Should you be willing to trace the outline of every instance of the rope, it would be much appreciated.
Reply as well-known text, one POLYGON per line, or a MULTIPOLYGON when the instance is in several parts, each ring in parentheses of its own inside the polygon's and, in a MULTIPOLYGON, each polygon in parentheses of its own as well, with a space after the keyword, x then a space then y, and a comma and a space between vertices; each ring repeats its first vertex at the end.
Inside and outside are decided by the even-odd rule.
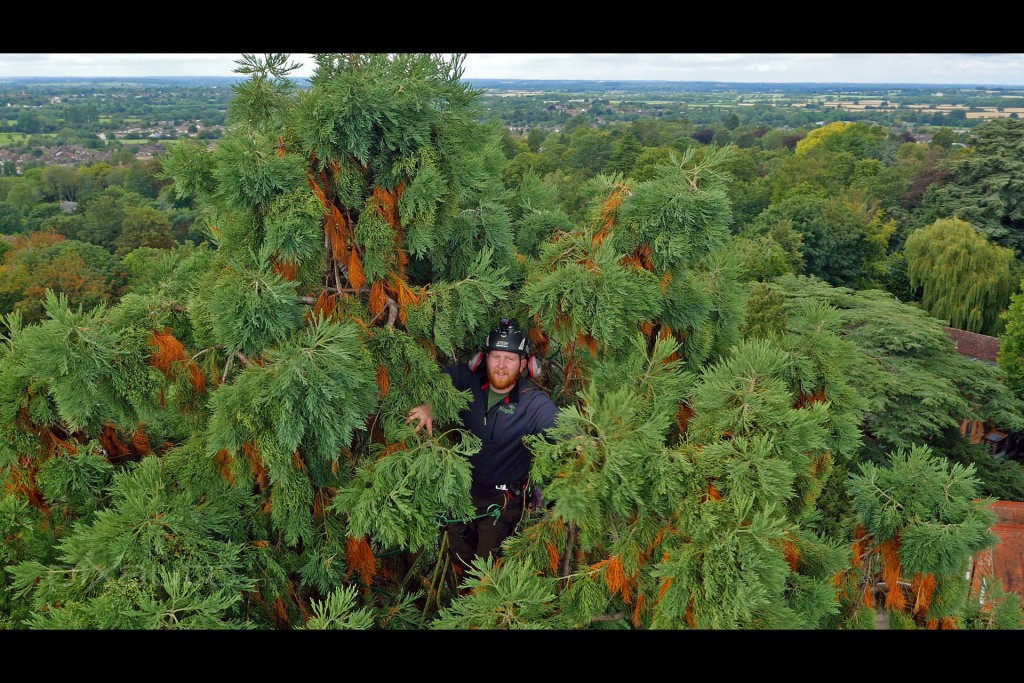
POLYGON ((450 523, 457 522, 466 522, 491 517, 495 518, 493 524, 496 524, 498 517, 500 517, 502 510, 501 505, 493 504, 489 506, 484 514, 479 515, 467 518, 460 518, 450 519, 441 514, 439 517, 439 525, 443 527, 450 523))

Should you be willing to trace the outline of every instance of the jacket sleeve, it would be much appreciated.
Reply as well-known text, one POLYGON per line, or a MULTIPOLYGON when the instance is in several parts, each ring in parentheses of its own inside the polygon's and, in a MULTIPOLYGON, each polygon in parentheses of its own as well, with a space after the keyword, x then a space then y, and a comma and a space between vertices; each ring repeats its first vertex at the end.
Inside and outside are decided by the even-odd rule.
POLYGON ((545 395, 543 399, 538 402, 534 428, 535 433, 540 433, 554 426, 560 409, 545 395))
POLYGON ((458 363, 441 368, 442 373, 449 375, 453 385, 458 391, 463 391, 471 387, 474 376, 474 374, 465 363, 458 363))

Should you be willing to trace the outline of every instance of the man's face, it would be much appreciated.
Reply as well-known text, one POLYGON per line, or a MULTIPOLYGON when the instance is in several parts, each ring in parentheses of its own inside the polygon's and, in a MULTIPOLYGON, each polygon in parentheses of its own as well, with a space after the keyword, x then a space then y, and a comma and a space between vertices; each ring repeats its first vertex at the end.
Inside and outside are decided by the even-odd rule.
POLYGON ((516 353, 504 351, 489 351, 486 360, 488 378, 491 388, 499 392, 510 389, 518 379, 525 364, 525 359, 516 353))

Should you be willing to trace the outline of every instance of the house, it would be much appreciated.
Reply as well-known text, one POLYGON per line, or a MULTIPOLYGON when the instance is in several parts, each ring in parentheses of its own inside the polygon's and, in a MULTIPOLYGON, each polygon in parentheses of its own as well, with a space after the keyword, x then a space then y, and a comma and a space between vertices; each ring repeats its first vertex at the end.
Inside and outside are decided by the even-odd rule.
POLYGON ((994 546, 979 552, 972 559, 972 563, 968 575, 971 596, 984 604, 987 589, 993 580, 998 580, 1005 591, 1015 593, 1024 599, 1024 502, 1017 502, 997 500, 989 505, 989 509, 996 513, 997 520, 989 529, 999 538, 999 542, 994 546))
POLYGON ((999 338, 949 327, 943 326, 943 330, 954 342, 956 351, 962 355, 970 357, 989 364, 996 364, 1000 342, 999 338))
MULTIPOLYGON (((999 429, 997 425, 963 419, 960 425, 960 432, 971 444, 984 444, 995 457, 1014 457, 1020 452, 1022 443, 1018 435, 999 429)), ((956 351, 962 355, 990 365, 996 365, 1000 342, 999 338, 949 327, 943 326, 943 330, 954 343, 956 351)))

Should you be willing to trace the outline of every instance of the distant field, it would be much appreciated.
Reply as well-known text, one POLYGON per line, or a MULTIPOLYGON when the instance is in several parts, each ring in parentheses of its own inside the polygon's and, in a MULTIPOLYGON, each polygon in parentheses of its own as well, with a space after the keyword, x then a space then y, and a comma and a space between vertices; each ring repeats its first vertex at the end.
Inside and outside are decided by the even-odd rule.
MULTIPOLYGON (((121 119, 124 124, 129 125, 135 123, 142 123, 142 118, 140 117, 126 116, 121 119)), ((109 114, 105 115, 101 114, 98 119, 98 123, 107 124, 111 123, 112 118, 109 114)))
MULTIPOLYGON (((4 132, 0 134, 0 145, 17 144, 22 144, 26 143, 29 136, 21 133, 8 133, 4 132)), ((57 135, 54 133, 45 133, 43 134, 34 134, 33 137, 49 138, 53 138, 57 135)))

